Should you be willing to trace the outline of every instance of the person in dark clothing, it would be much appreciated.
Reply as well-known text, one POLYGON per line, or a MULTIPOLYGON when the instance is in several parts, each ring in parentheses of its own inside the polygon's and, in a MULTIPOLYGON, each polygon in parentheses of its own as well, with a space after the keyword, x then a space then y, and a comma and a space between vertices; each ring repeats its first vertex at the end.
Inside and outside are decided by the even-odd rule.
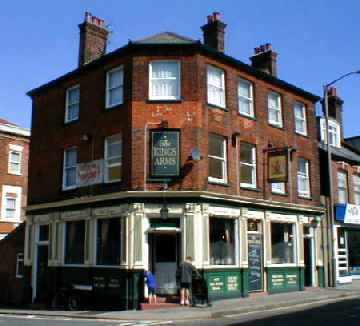
POLYGON ((180 264, 177 273, 180 283, 180 304, 183 305, 188 305, 190 304, 189 297, 189 289, 191 288, 192 280, 192 276, 193 272, 199 274, 197 270, 193 265, 192 262, 192 258, 191 256, 187 256, 185 261, 180 264))

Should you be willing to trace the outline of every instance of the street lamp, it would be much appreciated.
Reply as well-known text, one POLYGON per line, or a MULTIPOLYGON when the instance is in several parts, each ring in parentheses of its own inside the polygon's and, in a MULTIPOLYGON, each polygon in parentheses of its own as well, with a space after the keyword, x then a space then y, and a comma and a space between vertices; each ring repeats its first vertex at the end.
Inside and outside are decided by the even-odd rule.
POLYGON ((336 83, 341 80, 349 76, 356 74, 360 74, 360 70, 356 70, 345 74, 336 79, 331 82, 324 85, 323 88, 323 103, 325 116, 326 134, 327 165, 329 177, 329 203, 327 220, 328 224, 328 232, 329 230, 328 238, 330 238, 331 253, 332 257, 331 262, 332 262, 330 276, 331 276, 330 283, 332 287, 336 287, 336 277, 335 273, 336 267, 336 258, 335 247, 333 242, 334 238, 334 228, 333 230, 334 222, 334 211, 333 188, 333 180, 331 158, 331 151, 330 140, 329 123, 328 100, 328 96, 329 88, 336 83))

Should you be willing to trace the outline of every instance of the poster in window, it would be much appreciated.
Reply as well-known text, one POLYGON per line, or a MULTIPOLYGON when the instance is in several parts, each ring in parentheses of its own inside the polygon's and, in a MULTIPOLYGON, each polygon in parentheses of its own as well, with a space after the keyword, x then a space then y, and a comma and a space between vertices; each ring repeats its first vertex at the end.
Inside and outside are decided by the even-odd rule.
POLYGON ((288 155, 286 150, 281 150, 283 151, 269 152, 268 157, 268 179, 269 183, 286 182, 288 181, 288 155))
POLYGON ((167 177, 175 177, 179 176, 180 168, 180 148, 179 144, 180 140, 180 134, 178 130, 170 130, 160 130, 152 131, 151 136, 151 176, 156 178, 167 177))

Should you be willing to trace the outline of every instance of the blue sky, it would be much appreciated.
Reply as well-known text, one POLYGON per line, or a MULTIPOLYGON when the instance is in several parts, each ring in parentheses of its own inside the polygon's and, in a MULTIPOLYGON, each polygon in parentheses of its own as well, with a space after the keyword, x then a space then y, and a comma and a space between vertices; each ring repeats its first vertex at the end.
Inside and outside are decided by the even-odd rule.
MULTIPOLYGON (((169 0, 71 0, 51 1, 39 0, 27 1, 13 0, 3 2, 1 6, 0 19, 2 24, 0 60, 0 117, 6 118, 25 127, 30 127, 31 117, 31 100, 24 94, 29 90, 71 70, 77 66, 79 37, 78 26, 87 10, 104 19, 110 24, 113 31, 110 40, 109 51, 122 46, 130 39, 134 40, 162 31, 171 31, 197 39, 203 38, 200 28, 206 21, 206 16, 215 10, 223 13, 224 21, 228 24, 226 36, 226 53, 246 62, 253 53, 254 47, 267 42, 271 42, 278 53, 278 77, 321 96, 323 84, 334 79, 343 73, 360 69, 360 0, 315 0, 254 0, 250 1, 236 0, 195 0, 191 1, 169 0)), ((345 136, 360 135, 360 75, 355 75, 337 84, 338 91, 345 102, 344 111, 345 136)))

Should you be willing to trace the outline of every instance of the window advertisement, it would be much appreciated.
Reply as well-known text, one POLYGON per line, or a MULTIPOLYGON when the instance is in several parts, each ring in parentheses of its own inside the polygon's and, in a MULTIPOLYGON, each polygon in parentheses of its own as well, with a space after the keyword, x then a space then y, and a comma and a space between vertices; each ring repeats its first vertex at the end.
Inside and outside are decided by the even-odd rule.
POLYGON ((180 132, 177 130, 170 130, 157 130, 151 132, 151 176, 156 178, 167 177, 175 177, 179 176, 180 172, 180 132))

